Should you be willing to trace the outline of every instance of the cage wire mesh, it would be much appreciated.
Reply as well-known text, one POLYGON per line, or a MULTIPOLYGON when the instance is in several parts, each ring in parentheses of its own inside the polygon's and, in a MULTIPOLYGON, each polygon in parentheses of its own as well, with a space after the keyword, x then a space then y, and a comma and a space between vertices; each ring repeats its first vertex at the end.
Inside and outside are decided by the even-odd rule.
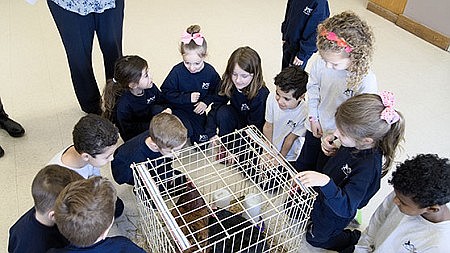
POLYGON ((295 252, 299 247, 317 194, 310 188, 304 187, 298 180, 294 183, 293 178, 295 171, 291 166, 255 127, 250 126, 215 140, 191 146, 172 154, 173 158, 164 157, 139 163, 134 163, 132 167, 135 181, 135 190, 138 208, 142 221, 141 225, 150 248, 154 252, 295 252))

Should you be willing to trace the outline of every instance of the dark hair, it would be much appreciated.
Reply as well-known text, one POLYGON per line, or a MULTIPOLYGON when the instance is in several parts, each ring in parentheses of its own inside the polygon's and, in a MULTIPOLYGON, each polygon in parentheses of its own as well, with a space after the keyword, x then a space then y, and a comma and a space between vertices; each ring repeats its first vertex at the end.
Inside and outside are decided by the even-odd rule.
POLYGON ((79 153, 87 153, 93 157, 104 152, 105 148, 116 144, 119 138, 118 129, 108 120, 97 115, 93 114, 88 114, 80 119, 74 127, 72 134, 73 138, 73 142, 75 150, 79 153))
POLYGON ((115 208, 116 196, 116 191, 113 185, 108 179, 98 176, 71 183, 61 192, 56 201, 55 206, 54 215, 56 223, 62 235, 68 239, 74 245, 80 247, 86 247, 94 244, 97 239, 107 230, 113 221, 115 208))
POLYGON ((232 53, 228 61, 226 69, 222 77, 220 86, 219 95, 224 96, 231 98, 232 93, 235 86, 232 79, 232 75, 234 71, 235 66, 237 65, 243 70, 251 74, 253 74, 253 78, 249 85, 241 91, 246 95, 248 99, 253 99, 258 93, 261 88, 265 86, 262 73, 261 59, 257 52, 253 49, 247 46, 236 49, 233 53, 232 53))
POLYGON ((290 66, 283 69, 274 79, 275 85, 279 87, 283 92, 287 93, 294 90, 293 96, 296 100, 303 95, 306 91, 306 87, 308 80, 308 73, 303 70, 300 66, 290 66))
POLYGON ((435 154, 420 154, 415 157, 404 162, 396 167, 398 168, 392 174, 392 179, 388 182, 392 184, 395 190, 404 195, 411 198, 421 209, 435 205, 444 205, 450 202, 450 166, 448 158, 440 158, 435 154))
POLYGON ((114 74, 114 78, 107 80, 106 84, 103 91, 103 103, 104 111, 102 116, 114 122, 114 112, 117 100, 124 92, 130 89, 129 84, 132 83, 139 83, 142 76, 142 71, 148 68, 148 64, 146 60, 138 56, 134 55, 130 55, 128 56, 124 56, 118 59, 115 63, 114 74))
POLYGON ((42 214, 47 212, 52 209, 59 194, 63 190, 65 186, 74 181, 79 180, 84 178, 76 172, 67 168, 63 167, 59 165, 48 165, 37 173, 33 180, 31 188, 34 204, 36 211, 42 214))

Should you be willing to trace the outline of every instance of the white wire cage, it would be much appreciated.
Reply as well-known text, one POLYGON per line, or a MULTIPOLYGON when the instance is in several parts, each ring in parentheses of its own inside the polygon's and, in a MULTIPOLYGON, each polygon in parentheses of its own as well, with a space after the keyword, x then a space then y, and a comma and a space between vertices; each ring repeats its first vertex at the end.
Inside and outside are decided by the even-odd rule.
POLYGON ((255 127, 250 126, 213 141, 193 145, 173 154, 173 158, 164 157, 139 163, 134 163, 132 167, 135 181, 135 190, 138 208, 142 221, 141 225, 151 252, 209 252, 213 253, 224 252, 294 252, 300 248, 301 240, 306 228, 315 199, 317 195, 311 188, 304 187, 298 180, 294 183, 292 179, 296 172, 291 166, 255 127))

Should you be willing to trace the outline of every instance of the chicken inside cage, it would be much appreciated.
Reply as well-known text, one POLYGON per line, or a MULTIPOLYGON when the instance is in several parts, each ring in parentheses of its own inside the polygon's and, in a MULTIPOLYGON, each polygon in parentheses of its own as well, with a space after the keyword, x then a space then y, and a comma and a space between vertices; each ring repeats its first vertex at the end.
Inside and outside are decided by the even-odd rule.
POLYGON ((299 185, 301 191, 293 190, 294 184, 292 179, 295 174, 293 169, 255 127, 248 127, 223 137, 216 141, 193 145, 173 154, 173 159, 169 162, 156 159, 134 165, 135 186, 138 208, 142 221, 142 227, 150 247, 155 252, 293 252, 298 249, 307 224, 316 194, 312 189, 299 185), (158 173, 162 167, 171 169, 182 173, 158 173), (175 187, 167 187, 168 182, 178 182, 175 187), (291 217, 295 212, 295 220, 291 217), (154 205, 147 205, 150 201, 154 205))

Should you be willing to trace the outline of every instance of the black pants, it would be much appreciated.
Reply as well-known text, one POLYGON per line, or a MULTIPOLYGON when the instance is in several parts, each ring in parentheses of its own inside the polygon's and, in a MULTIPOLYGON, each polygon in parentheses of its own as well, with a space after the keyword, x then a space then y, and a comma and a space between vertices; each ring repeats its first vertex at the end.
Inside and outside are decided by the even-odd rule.
POLYGON ((327 161, 328 161, 329 157, 324 154, 321 148, 321 139, 314 137, 311 131, 306 131, 305 140, 303 145, 299 156, 296 163, 296 168, 298 172, 302 171, 311 170, 321 172, 327 161))
POLYGON ((87 113, 100 113, 100 105, 101 97, 94 74, 92 63, 92 52, 94 33, 96 33, 103 56, 106 79, 113 79, 115 62, 122 54, 122 34, 124 11, 124 0, 116 0, 116 8, 107 10, 102 13, 91 13, 84 16, 78 14, 64 9, 51 1, 47 0, 47 3, 61 37, 66 52, 75 93, 82 110, 87 113))
MULTIPOLYGON (((286 41, 283 45, 282 67, 282 69, 283 69, 289 66, 293 63, 293 61, 299 50, 298 48, 292 46, 286 41)), ((306 69, 305 68, 310 57, 307 58, 303 60, 303 64, 301 65, 302 69, 306 69)))

